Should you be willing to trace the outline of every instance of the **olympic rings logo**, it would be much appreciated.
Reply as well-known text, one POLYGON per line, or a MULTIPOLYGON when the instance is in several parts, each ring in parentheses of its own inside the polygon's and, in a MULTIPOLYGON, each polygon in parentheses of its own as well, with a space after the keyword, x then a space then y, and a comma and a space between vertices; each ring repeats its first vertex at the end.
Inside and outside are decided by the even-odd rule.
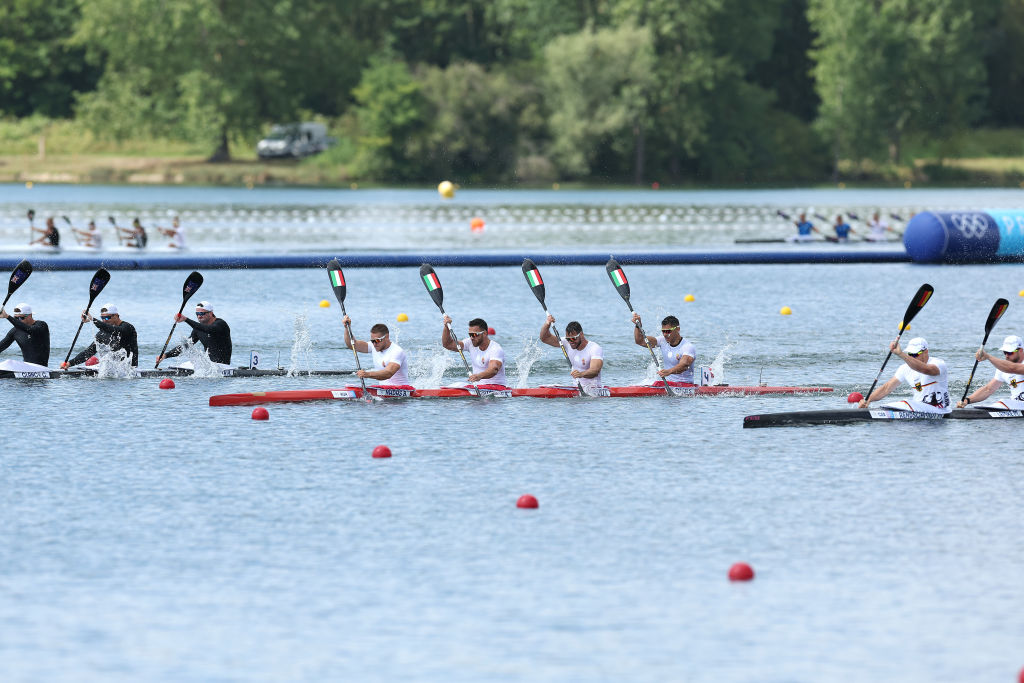
POLYGON ((966 239, 978 239, 984 236, 989 227, 985 214, 981 213, 966 213, 964 214, 951 214, 951 220, 954 228, 958 230, 966 239))

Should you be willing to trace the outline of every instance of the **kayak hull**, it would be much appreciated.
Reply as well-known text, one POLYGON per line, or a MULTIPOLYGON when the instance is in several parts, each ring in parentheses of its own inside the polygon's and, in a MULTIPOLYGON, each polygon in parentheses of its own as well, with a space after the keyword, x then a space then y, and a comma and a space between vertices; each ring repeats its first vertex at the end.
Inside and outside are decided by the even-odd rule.
POLYGON ((948 413, 931 413, 883 409, 856 409, 852 410, 827 410, 751 415, 744 417, 743 428, 757 428, 814 425, 849 424, 869 422, 896 422, 912 420, 1004 419, 1024 417, 1024 411, 1014 410, 996 410, 970 409, 954 410, 948 413))
MULTIPOLYGON (((352 400, 364 398, 361 387, 345 387, 337 389, 318 389, 252 392, 211 396, 208 403, 212 406, 255 405, 285 402, 289 403, 326 400, 352 400)), ((814 394, 834 391, 831 387, 794 387, 738 386, 721 385, 717 386, 670 386, 673 397, 772 395, 814 394)), ((367 391, 379 398, 390 399, 421 398, 476 398, 475 390, 467 388, 449 388, 405 390, 388 390, 384 388, 368 387, 367 391)), ((539 398, 579 398, 579 391, 574 387, 551 386, 500 390, 482 389, 484 398, 530 397, 539 398)), ((664 387, 638 386, 606 387, 604 395, 612 397, 667 397, 664 387)))

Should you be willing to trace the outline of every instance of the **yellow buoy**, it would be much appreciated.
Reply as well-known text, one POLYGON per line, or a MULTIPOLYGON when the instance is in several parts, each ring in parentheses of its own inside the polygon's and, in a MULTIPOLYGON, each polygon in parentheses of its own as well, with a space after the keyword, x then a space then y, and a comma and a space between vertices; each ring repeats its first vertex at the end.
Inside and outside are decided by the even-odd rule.
POLYGON ((350 183, 350 189, 353 190, 357 190, 358 188, 358 183, 354 182, 350 183))
POLYGON ((327 299, 320 300, 319 307, 324 308, 329 308, 331 304, 330 303, 327 299))
POLYGON ((1024 290, 1020 290, 1019 295, 1019 296, 1024 297, 1024 290))
POLYGON ((397 316, 396 320, 399 322, 408 322, 409 318, 407 314, 405 313, 399 313, 397 316))
POLYGON ((791 315, 792 313, 792 309, 788 306, 783 306, 779 311, 781 315, 791 315))
POLYGON ((454 184, 446 180, 438 184, 437 190, 442 199, 450 199, 454 197, 455 192, 455 188, 454 184))
POLYGON ((560 188, 560 184, 556 182, 552 184, 552 189, 555 190, 559 190, 560 188))
POLYGON ((33 181, 28 181, 25 183, 25 187, 28 189, 32 189, 34 185, 33 181))
POLYGON ((898 324, 898 330, 901 331, 908 331, 911 329, 911 325, 908 323, 904 328, 904 325, 902 321, 898 324))
POLYGON ((695 301, 695 297, 691 294, 686 294, 684 297, 684 301, 687 302, 693 302, 695 301))

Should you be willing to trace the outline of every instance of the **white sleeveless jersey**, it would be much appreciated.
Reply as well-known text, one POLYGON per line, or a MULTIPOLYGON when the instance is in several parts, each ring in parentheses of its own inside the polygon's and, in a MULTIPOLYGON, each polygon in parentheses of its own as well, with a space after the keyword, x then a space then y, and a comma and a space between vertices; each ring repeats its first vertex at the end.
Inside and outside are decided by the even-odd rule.
POLYGON ((491 360, 497 360, 502 362, 497 374, 481 383, 488 384, 498 384, 507 387, 505 371, 504 353, 502 347, 491 338, 487 349, 483 351, 473 345, 468 337, 462 340, 462 348, 470 355, 470 362, 473 374, 478 374, 486 371, 491 360))
POLYGON ((947 367, 944 361, 938 358, 932 357, 928 359, 928 364, 936 366, 940 371, 938 375, 928 375, 914 371, 905 363, 898 369, 894 376, 915 389, 911 400, 930 405, 945 410, 950 409, 950 400, 948 386, 947 367))
POLYGON ((1007 384, 1010 390, 1010 398, 1016 401, 1024 401, 1024 374, 1007 373, 999 370, 995 371, 994 378, 1007 384))
MULTIPOLYGON (((680 343, 674 347, 670 345, 663 335, 659 335, 656 339, 658 347, 661 352, 665 369, 670 369, 678 364, 684 355, 689 356, 695 360, 696 353, 694 344, 685 339, 681 339, 680 343)), ((677 382, 693 383, 693 362, 685 372, 670 375, 666 379, 677 382)))
MULTIPOLYGON (((591 361, 596 359, 603 360, 603 352, 600 346, 592 341, 588 340, 586 346, 578 350, 572 348, 567 340, 563 339, 562 344, 570 360, 573 369, 583 372, 591 370, 591 361)), ((597 376, 593 378, 579 378, 580 383, 584 388, 599 387, 604 386, 599 372, 597 376)))
POLYGON ((377 382, 383 385, 409 385, 407 362, 407 353, 399 346, 393 342, 384 351, 377 351, 371 343, 372 362, 374 370, 381 370, 391 363, 396 363, 400 366, 397 372, 388 379, 377 382))

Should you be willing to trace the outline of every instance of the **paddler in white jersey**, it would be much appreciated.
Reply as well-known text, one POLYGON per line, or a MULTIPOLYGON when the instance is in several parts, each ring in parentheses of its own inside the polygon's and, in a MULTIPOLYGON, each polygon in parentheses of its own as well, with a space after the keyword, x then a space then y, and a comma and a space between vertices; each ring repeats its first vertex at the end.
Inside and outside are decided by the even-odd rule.
POLYGON ((1024 410, 1024 341, 1020 336, 1012 335, 1006 337, 1000 349, 1005 358, 994 357, 981 348, 976 352, 976 360, 981 361, 988 360, 996 369, 993 379, 957 404, 958 409, 970 405, 981 409, 990 408, 1016 410, 1024 410), (989 398, 1004 382, 1010 386, 1010 397, 998 400, 991 404, 973 405, 989 398))
POLYGON ((951 409, 948 387, 947 367, 944 361, 930 356, 927 343, 924 338, 919 337, 909 340, 905 351, 899 347, 898 339, 889 344, 891 351, 905 362, 888 381, 879 387, 868 397, 859 402, 860 408, 867 408, 871 402, 884 398, 901 382, 905 382, 914 388, 913 399, 884 404, 886 408, 918 412, 948 413, 951 409))
POLYGON ((636 344, 640 346, 657 346, 662 354, 663 362, 663 368, 658 371, 658 376, 671 383, 693 384, 693 365, 696 353, 694 344, 682 337, 680 330, 680 323, 677 317, 670 315, 663 319, 661 325, 661 335, 644 337, 640 330, 642 322, 639 314, 634 313, 632 319, 635 326, 634 331, 634 339, 636 344))
POLYGON ((460 341, 453 338, 449 331, 451 318, 445 315, 443 319, 442 337, 441 342, 444 348, 453 351, 468 350, 472 372, 468 378, 471 383, 488 388, 492 385, 506 388, 506 379, 504 367, 504 352, 499 344, 489 338, 487 324, 483 319, 477 318, 470 321, 468 325, 468 337, 460 341))
POLYGON ((382 386, 407 388, 413 389, 409 384, 406 352, 399 346, 390 340, 388 327, 380 322, 371 327, 369 341, 361 341, 350 338, 349 331, 351 324, 350 318, 346 314, 343 318, 344 330, 344 341, 347 348, 353 348, 360 353, 372 353, 372 370, 357 370, 356 375, 361 378, 375 380, 382 386))
MULTIPOLYGON (((572 367, 571 376, 579 381, 584 390, 603 387, 601 376, 601 371, 603 364, 603 353, 601 347, 595 342, 588 340, 583 333, 580 323, 575 320, 566 325, 564 338, 562 342, 572 367)), ((540 341, 554 347, 559 347, 558 338, 551 332, 550 327, 556 320, 549 314, 541 329, 539 337, 540 341)))

